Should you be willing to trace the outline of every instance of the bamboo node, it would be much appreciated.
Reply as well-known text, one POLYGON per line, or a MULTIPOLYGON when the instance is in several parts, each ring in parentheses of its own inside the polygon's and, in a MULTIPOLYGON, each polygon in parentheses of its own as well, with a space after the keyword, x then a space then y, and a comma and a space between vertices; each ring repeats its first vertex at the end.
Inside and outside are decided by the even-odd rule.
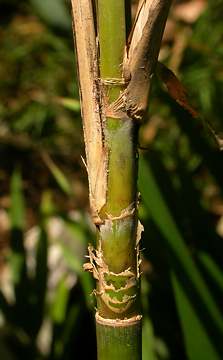
POLYGON ((129 81, 128 81, 124 78, 99 78, 100 81, 102 85, 107 86, 124 86, 128 85, 129 81))
POLYGON ((107 213, 106 212, 107 219, 112 221, 115 220, 119 220, 129 217, 133 216, 135 214, 135 210, 134 203, 131 203, 129 206, 121 211, 120 215, 116 216, 111 215, 107 213))
POLYGON ((95 316, 96 320, 97 323, 105 326, 120 327, 133 326, 141 323, 142 319, 142 315, 137 315, 130 318, 120 319, 109 319, 101 317, 97 311, 95 316))
POLYGON ((123 313, 127 311, 135 301, 137 296, 138 288, 138 270, 136 274, 129 268, 119 273, 115 273, 111 271, 109 271, 108 267, 103 258, 103 255, 101 250, 94 249, 93 245, 89 245, 88 250, 89 254, 90 255, 86 256, 90 261, 83 265, 85 270, 93 273, 93 277, 98 281, 98 289, 94 291, 94 294, 100 296, 102 300, 110 310, 111 310, 115 313, 123 313))

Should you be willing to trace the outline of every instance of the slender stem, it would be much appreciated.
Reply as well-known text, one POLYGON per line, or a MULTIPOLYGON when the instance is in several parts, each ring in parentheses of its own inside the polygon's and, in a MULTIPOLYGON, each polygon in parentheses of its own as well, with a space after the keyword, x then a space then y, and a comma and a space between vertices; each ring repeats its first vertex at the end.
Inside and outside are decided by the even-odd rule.
POLYGON ((138 127, 136 120, 140 122, 146 107, 151 78, 154 70, 166 18, 172 0, 148 0, 140 2, 136 25, 134 26, 133 35, 128 43, 128 53, 124 54, 126 42, 126 32, 130 31, 126 23, 126 15, 129 11, 127 0, 71 0, 72 6, 76 44, 84 134, 86 148, 86 164, 89 180, 89 194, 92 218, 98 230, 97 248, 89 247, 89 263, 85 264, 85 269, 92 272, 97 282, 96 296, 97 302, 96 324, 97 328, 98 360, 120 359, 125 360, 141 360, 141 319, 139 301, 140 276, 138 245, 142 228, 137 218, 137 174, 138 170, 137 155, 137 139, 138 127), (123 61, 125 66, 125 74, 123 74, 123 61), (96 39, 96 26, 99 43, 96 39))
MULTIPOLYGON (((133 273, 137 277, 137 256, 135 247, 136 241, 136 190, 137 168, 136 143, 137 131, 136 126, 131 119, 127 118, 123 119, 111 118, 106 118, 105 139, 108 149, 108 176, 107 199, 106 204, 103 210, 106 217, 113 221, 105 221, 105 225, 101 225, 99 238, 104 260, 110 271, 118 274, 130 268, 133 273), (120 215, 125 212, 133 212, 125 217, 120 215), (115 217, 122 217, 116 220, 115 217)), ((100 74, 102 81, 107 79, 118 80, 116 85, 110 85, 106 87, 106 95, 110 102, 114 101, 123 89, 123 85, 119 85, 122 79, 122 62, 124 49, 126 40, 125 37, 126 30, 125 21, 125 1, 99 0, 98 3, 98 24, 100 51, 100 74)), ((117 312, 114 312, 101 301, 99 296, 98 312, 101 316, 112 318, 117 317, 117 312)), ((123 318, 129 315, 138 315, 138 306, 137 301, 134 301, 134 306, 130 306, 128 311, 119 312, 119 317, 123 318)), ((134 289, 124 290, 122 296, 136 296, 137 286, 134 289)), ((113 282, 120 282, 118 275, 113 282)))
POLYGON ((122 62, 124 49, 126 41, 125 30, 125 4, 123 0, 116 1, 112 0, 98 0, 98 19, 100 43, 100 69, 102 77, 122 77, 122 62))
MULTIPOLYGON (((121 211, 135 200, 135 171, 132 170, 134 160, 132 159, 135 151, 132 147, 131 139, 134 135, 134 125, 130 122, 126 122, 121 119, 117 119, 107 118, 107 137, 110 154, 109 166, 110 168, 108 180, 108 197, 106 207, 106 211, 112 215, 120 215, 121 211), (125 147, 123 147, 123 140, 125 140, 125 147), (133 186, 134 191, 132 192, 133 186)), ((125 0, 118 1, 110 0, 98 0, 98 7, 99 32, 100 54, 100 74, 102 79, 118 79, 122 80, 122 64, 125 45, 126 41, 125 10, 125 0)), ((123 85, 112 85, 107 87, 108 95, 110 101, 114 101, 123 89, 123 85)))
MULTIPOLYGON (((137 206, 136 202, 137 194, 136 188, 137 174, 137 125, 127 116, 121 119, 106 117, 104 129, 104 140, 108 151, 107 180, 107 190, 106 203, 100 215, 104 218, 104 223, 100 226, 98 238, 98 249, 101 253, 106 270, 99 279, 97 300, 98 306, 98 312, 96 317, 97 329, 98 360, 120 359, 127 360, 134 359, 141 360, 141 318, 139 314, 139 304, 138 300, 139 286, 136 242, 137 222, 137 206)), ((125 0, 98 0, 98 28, 100 52, 100 73, 101 81, 104 86, 104 94, 106 101, 110 104, 118 98, 125 85, 123 81, 122 66, 123 57, 126 40, 125 7, 125 0)))
POLYGON ((98 360, 114 360, 118 359, 125 360, 140 360, 142 355, 141 336, 142 330, 140 321, 134 321, 136 322, 126 324, 126 326, 117 326, 119 325, 114 326, 97 322, 97 332, 98 354, 98 360))

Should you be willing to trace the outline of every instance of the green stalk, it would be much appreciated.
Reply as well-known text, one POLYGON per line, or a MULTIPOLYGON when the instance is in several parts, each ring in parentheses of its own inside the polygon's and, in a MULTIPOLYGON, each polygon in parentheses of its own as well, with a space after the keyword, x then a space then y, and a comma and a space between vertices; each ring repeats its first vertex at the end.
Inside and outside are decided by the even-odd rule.
POLYGON ((98 350, 97 348, 98 356, 98 360, 120 360, 124 359, 133 360, 137 360, 141 359, 142 347, 141 332, 142 334, 141 322, 136 320, 136 322, 125 326, 117 326, 117 320, 115 324, 106 325, 100 324, 97 320, 97 338, 98 350))
MULTIPOLYGON (((137 151, 136 146, 137 126, 129 117, 119 118, 106 117, 106 123, 104 131, 104 140, 108 151, 107 180, 107 192, 106 203, 99 216, 104 219, 104 224, 100 226, 98 237, 98 249, 103 259, 102 280, 99 276, 97 296, 98 313, 96 317, 97 329, 98 360, 121 359, 125 360, 136 359, 141 359, 141 318, 139 314, 139 303, 138 299, 139 287, 139 273, 137 261, 136 236, 137 230, 137 206, 136 202, 137 194, 136 186, 137 178, 137 151)), ((125 86, 122 71, 123 56, 126 40, 125 7, 125 0, 98 0, 98 26, 100 53, 100 75, 106 98, 109 104, 116 100, 125 86)))
POLYGON ((130 23, 126 26, 125 0, 71 0, 77 58, 86 154, 86 164, 89 181, 89 195, 92 218, 98 230, 97 247, 89 246, 89 262, 84 266, 86 270, 91 271, 98 284, 95 293, 97 300, 96 324, 97 330, 98 360, 120 359, 125 360, 141 360, 141 319, 139 299, 140 278, 138 245, 142 229, 137 216, 137 142, 138 128, 147 104, 149 89, 158 54, 163 31, 171 0, 142 1, 140 5, 131 39, 126 52, 126 31, 128 32, 130 23), (96 4, 97 20, 95 17, 94 4, 96 4), (97 35, 95 29, 97 23, 97 35))

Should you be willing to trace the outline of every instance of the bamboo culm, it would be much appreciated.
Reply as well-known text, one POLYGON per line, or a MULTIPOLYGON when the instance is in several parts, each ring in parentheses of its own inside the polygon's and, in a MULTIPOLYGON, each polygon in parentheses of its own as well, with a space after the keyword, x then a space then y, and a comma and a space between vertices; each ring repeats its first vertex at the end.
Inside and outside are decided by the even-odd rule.
POLYGON ((138 201, 137 186, 138 159, 137 146, 138 130, 147 105, 151 80, 155 67, 166 20, 171 0, 141 0, 130 37, 126 40, 126 28, 125 0, 97 0, 97 6, 93 8, 92 0, 72 0, 74 30, 79 77, 82 112, 86 154, 86 164, 89 182, 89 194, 92 217, 97 229, 97 245, 96 249, 89 245, 89 262, 85 265, 85 269, 92 272, 96 282, 95 294, 97 301, 96 321, 98 360, 120 359, 125 360, 141 360, 141 346, 142 318, 140 308, 140 269, 139 244, 143 228, 138 219, 137 208, 138 201))

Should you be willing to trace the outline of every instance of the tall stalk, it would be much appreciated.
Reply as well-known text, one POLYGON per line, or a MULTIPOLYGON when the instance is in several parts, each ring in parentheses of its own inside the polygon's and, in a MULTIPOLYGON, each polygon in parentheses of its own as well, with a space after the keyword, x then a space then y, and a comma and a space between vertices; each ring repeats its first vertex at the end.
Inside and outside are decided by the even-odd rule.
POLYGON ((89 181, 89 193, 92 217, 97 229, 97 249, 89 245, 89 262, 84 268, 91 271, 97 283, 95 293, 97 300, 96 322, 97 334, 98 360, 109 360, 116 359, 129 360, 141 360, 141 319, 139 295, 140 285, 139 243, 142 227, 137 218, 137 138, 138 128, 147 104, 151 78, 155 68, 164 27, 171 0, 140 0, 136 19, 130 39, 126 41, 126 25, 125 0, 71 0, 72 4, 79 74, 81 102, 86 151, 86 164, 89 181))
MULTIPOLYGON (((137 167, 137 151, 136 147, 137 135, 137 124, 127 117, 118 118, 105 113, 106 123, 104 131, 106 147, 108 151, 108 162, 107 195, 106 203, 101 212, 105 223, 101 225, 98 240, 98 248, 102 255, 105 267, 101 284, 99 280, 97 297, 98 309, 96 319, 97 331, 98 356, 99 360, 120 358, 125 359, 141 359, 141 320, 138 297, 139 287, 139 271, 137 261, 137 248, 136 241, 137 221, 136 216, 137 212, 136 195, 137 167)), ((108 108, 110 104, 115 101, 126 86, 122 67, 124 50, 126 42, 125 7, 125 0, 98 0, 98 30, 100 49, 100 76, 104 94, 104 108, 108 108)))

